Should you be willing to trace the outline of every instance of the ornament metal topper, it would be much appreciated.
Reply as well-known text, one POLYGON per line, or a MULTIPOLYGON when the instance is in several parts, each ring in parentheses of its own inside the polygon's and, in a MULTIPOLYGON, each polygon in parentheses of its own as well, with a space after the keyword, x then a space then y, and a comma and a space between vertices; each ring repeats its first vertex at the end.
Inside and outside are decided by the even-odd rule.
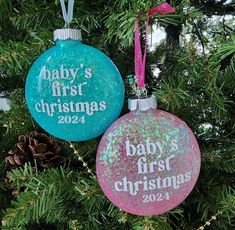
MULTIPOLYGON (((59 29, 54 31, 54 38, 56 45, 45 52, 35 61, 28 74, 26 82, 26 99, 27 105, 33 117, 42 128, 49 133, 61 139, 73 141, 82 141, 92 139, 104 133, 109 126, 118 118, 122 108, 124 97, 124 85, 118 69, 110 59, 103 53, 95 48, 81 43, 81 31, 74 29, 67 28, 65 29, 59 29)), ((68 13, 66 12, 65 3, 61 0, 61 4, 64 18, 67 26, 72 20, 74 0, 70 0, 68 6, 68 13)))
MULTIPOLYGON (((142 216, 157 215, 169 211, 185 200, 194 187, 200 172, 200 151, 195 136, 186 124, 181 120, 172 114, 156 109, 157 105, 155 96, 142 96, 137 94, 135 98, 129 99, 129 109, 132 111, 117 120, 105 133, 100 143, 97 154, 96 164, 98 180, 103 191, 110 201, 123 210, 129 213, 142 216)), ((145 69, 147 42, 145 47, 144 56, 142 57, 139 34, 138 19, 135 23, 135 74, 139 92, 145 92, 145 69)), ((154 13, 167 14, 175 11, 169 4, 164 3, 149 11, 146 23, 146 36, 148 26, 149 16, 154 13)))

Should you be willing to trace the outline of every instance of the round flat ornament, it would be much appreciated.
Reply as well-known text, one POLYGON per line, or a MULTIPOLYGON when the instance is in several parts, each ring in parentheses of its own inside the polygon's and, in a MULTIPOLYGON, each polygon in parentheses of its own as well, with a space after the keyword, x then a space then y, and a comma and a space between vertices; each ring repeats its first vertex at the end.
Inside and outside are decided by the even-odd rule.
POLYGON ((200 164, 201 160, 199 147, 196 139, 193 133, 185 123, 177 117, 167 112, 157 109, 154 103, 155 97, 152 97, 146 99, 132 100, 129 107, 132 111, 118 119, 105 133, 99 145, 96 163, 98 179, 101 187, 103 191, 110 201, 123 210, 129 213, 142 216, 157 215, 171 210, 185 200, 194 187, 200 172, 200 164))
POLYGON ((104 133, 109 126, 118 118, 122 108, 124 97, 124 85, 118 69, 110 59, 105 54, 93 47, 80 43, 81 36, 80 31, 72 29, 61 29, 54 32, 54 38, 56 45, 45 52, 35 61, 28 74, 26 82, 26 99, 27 105, 35 121, 47 132, 61 139, 75 141, 83 141, 94 138, 104 133))

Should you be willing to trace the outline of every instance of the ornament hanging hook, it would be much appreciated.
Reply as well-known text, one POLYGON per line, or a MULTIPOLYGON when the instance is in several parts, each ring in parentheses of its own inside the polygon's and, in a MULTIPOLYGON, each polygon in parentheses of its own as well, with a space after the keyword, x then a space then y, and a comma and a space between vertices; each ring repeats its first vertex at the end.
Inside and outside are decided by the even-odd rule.
POLYGON ((65 23, 65 27, 68 27, 69 29, 70 25, 70 24, 73 19, 74 4, 74 0, 69 0, 68 3, 68 10, 66 10, 65 1, 66 0, 60 0, 62 12, 65 23))
POLYGON ((136 95, 138 98, 147 98, 147 93, 148 93, 146 88, 145 85, 144 86, 140 88, 140 87, 137 88, 136 95))

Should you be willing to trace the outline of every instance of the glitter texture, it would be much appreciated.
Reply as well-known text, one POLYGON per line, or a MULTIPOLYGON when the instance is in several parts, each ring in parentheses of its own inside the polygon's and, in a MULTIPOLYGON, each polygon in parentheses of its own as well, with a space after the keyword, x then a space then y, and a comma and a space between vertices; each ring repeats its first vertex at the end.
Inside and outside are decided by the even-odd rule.
POLYGON ((100 185, 103 191, 112 203, 129 213, 145 216, 152 215, 157 215, 169 211, 184 201, 194 187, 200 172, 200 151, 195 136, 184 122, 172 114, 159 110, 152 109, 145 112, 138 111, 128 113, 115 122, 105 133, 99 145, 96 162, 97 174, 100 185))
POLYGON ((102 134, 118 117, 122 109, 124 98, 124 85, 118 69, 108 57, 100 51, 90 46, 84 45, 79 41, 70 39, 65 41, 59 40, 56 41, 56 46, 51 48, 42 54, 34 63, 29 72, 26 82, 26 99, 27 105, 35 121, 47 132, 61 139, 75 141, 82 141, 94 138, 102 134))

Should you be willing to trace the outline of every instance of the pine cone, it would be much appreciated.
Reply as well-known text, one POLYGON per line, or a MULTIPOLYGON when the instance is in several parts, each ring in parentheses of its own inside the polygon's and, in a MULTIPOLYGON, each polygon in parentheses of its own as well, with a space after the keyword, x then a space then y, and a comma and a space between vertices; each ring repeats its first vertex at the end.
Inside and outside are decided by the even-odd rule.
POLYGON ((33 167, 35 166, 35 159, 37 163, 37 167, 48 168, 57 167, 63 164, 66 159, 60 155, 61 148, 58 144, 53 142, 46 134, 34 132, 32 132, 28 135, 20 135, 18 138, 18 142, 15 150, 10 150, 5 158, 6 170, 10 170, 22 166, 25 162, 30 162, 33 167))

